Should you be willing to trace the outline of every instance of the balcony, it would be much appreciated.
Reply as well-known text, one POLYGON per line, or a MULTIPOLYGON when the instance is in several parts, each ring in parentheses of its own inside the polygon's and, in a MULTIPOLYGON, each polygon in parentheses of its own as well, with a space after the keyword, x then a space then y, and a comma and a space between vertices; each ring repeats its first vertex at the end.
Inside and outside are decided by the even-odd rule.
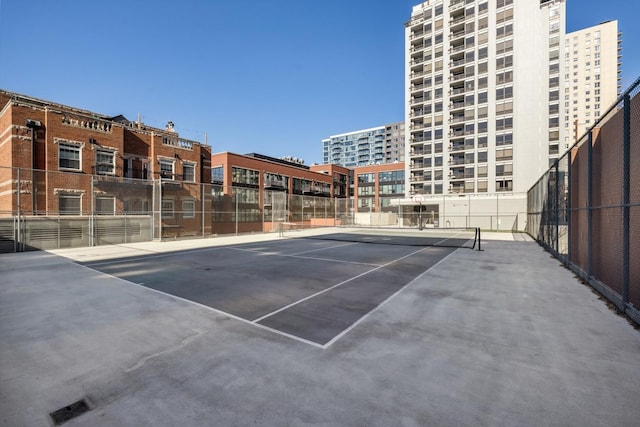
POLYGON ((457 39, 461 38, 465 36, 465 31, 463 28, 462 30, 452 31, 450 34, 450 41, 453 42, 457 39))
POLYGON ((450 83, 454 83, 459 81, 463 81, 465 78, 465 73, 463 72, 461 73, 451 74, 450 77, 450 83))
POLYGON ((449 10, 452 14, 455 10, 457 10, 464 7, 465 1, 466 0, 452 0, 449 4, 449 10))
POLYGON ((282 179, 269 179, 264 181, 263 185, 265 189, 282 189, 286 188, 285 181, 282 179))
POLYGON ((453 113, 457 113, 457 115, 463 115, 463 112, 458 110, 463 110, 465 106, 465 102, 463 101, 454 101, 449 104, 449 108, 452 114, 453 113))

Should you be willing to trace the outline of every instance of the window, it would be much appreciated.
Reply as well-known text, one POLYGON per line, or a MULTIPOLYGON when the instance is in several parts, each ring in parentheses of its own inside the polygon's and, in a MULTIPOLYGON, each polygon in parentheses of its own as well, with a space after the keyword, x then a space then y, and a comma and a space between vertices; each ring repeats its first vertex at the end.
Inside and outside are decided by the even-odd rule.
POLYGON ((182 205, 182 217, 185 218, 195 218, 195 201, 193 200, 183 200, 182 205))
POLYGON ((96 152, 96 165, 95 170, 97 174, 115 174, 115 152, 110 150, 98 149, 96 152))
POLYGON ((193 164, 189 164, 185 163, 184 165, 183 163, 183 181, 190 182, 195 182, 195 165, 193 164))
POLYGON ((62 193, 58 195, 59 215, 81 215, 81 194, 68 194, 62 193))
POLYGON ((174 161, 170 160, 160 160, 160 172, 161 178, 169 179, 173 179, 174 173, 174 161))
POLYGON ((211 170, 212 179, 212 183, 223 183, 224 181, 224 168, 223 166, 219 166, 217 167, 212 167, 211 170))
POLYGON ((79 145, 72 144, 60 142, 58 145, 59 155, 59 168, 62 169, 81 170, 81 149, 79 145))
POLYGON ((95 213, 98 215, 115 215, 115 196, 96 196, 95 203, 95 213))
POLYGON ((511 160, 513 157, 513 149, 511 148, 498 148, 496 151, 496 161, 511 160))
POLYGON ((358 182, 359 184, 368 183, 375 183, 375 174, 373 173, 368 173, 364 174, 358 174, 358 182))
POLYGON ((161 211, 161 216, 164 218, 173 218, 174 216, 174 201, 171 199, 162 198, 161 211))
POLYGON ((513 185, 512 180, 508 179, 510 180, 504 180, 496 181, 496 191, 499 192, 508 191, 512 191, 513 189, 513 185))
POLYGON ((246 185, 259 186, 259 172, 254 170, 246 169, 242 168, 232 167, 232 182, 235 184, 242 184, 246 185))

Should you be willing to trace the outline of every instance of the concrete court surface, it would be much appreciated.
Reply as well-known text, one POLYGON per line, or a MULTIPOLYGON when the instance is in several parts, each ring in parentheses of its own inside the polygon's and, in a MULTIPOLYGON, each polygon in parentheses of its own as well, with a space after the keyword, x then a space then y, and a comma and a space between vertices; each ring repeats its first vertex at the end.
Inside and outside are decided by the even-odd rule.
POLYGON ((532 241, 484 241, 484 251, 457 250, 379 306, 334 344, 324 350, 256 327, 194 303, 172 297, 78 265, 71 258, 85 261, 150 251, 164 251, 253 239, 274 238, 270 235, 177 242, 0 255, 0 426, 52 426, 48 413, 85 397, 93 409, 63 425, 68 426, 519 426, 636 426, 640 417, 640 333, 532 241))

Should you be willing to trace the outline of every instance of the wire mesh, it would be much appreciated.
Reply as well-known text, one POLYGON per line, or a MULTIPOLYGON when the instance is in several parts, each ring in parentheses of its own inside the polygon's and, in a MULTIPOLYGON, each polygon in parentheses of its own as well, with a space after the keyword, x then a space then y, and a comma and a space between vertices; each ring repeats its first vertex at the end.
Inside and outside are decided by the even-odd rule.
POLYGON ((580 275, 601 291, 620 308, 635 319, 640 319, 640 264, 636 261, 640 256, 640 99, 640 79, 638 79, 578 141, 575 145, 548 170, 528 192, 528 233, 558 257, 578 271, 580 275))

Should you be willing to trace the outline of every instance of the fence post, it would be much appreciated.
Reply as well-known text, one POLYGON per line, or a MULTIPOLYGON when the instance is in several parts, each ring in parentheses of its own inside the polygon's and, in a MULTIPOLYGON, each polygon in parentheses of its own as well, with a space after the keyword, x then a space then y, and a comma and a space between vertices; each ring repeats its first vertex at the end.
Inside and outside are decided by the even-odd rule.
POLYGON ((94 241, 95 216, 95 208, 94 185, 94 177, 95 176, 91 175, 90 188, 90 197, 91 199, 90 203, 90 207, 91 211, 89 221, 89 246, 95 246, 94 241))
POLYGON ((629 280, 630 234, 630 145, 631 133, 630 135, 631 99, 629 93, 624 96, 623 129, 623 223, 623 228, 622 232, 623 236, 622 273, 622 301, 624 307, 629 301, 629 280))
MULTIPOLYGON (((239 226, 238 222, 239 210, 239 189, 237 188, 234 190, 232 187, 232 194, 235 194, 235 235, 238 235, 239 226)), ((273 220, 273 200, 272 202, 272 222, 273 220)))
POLYGON ((496 232, 499 232, 500 221, 499 210, 499 193, 496 193, 496 232))
POLYGON ((591 128, 588 133, 587 145, 587 207, 586 205, 587 213, 587 270, 586 268, 587 277, 591 277, 592 273, 591 263, 592 257, 592 241, 593 219, 592 205, 593 201, 593 132, 591 128))
POLYGON ((572 226, 571 228, 572 220, 571 221, 572 213, 572 151, 571 149, 567 151, 567 187, 566 185, 567 196, 565 206, 566 215, 567 237, 567 253, 566 264, 570 263, 572 259, 572 253, 571 249, 572 245, 572 226))
POLYGON ((204 183, 201 183, 201 201, 202 199, 201 207, 202 227, 202 236, 204 239, 205 235, 205 193, 206 195, 205 190, 206 188, 204 183))
POLYGON ((555 193, 554 210, 554 223, 553 232, 554 234, 553 239, 554 239, 556 255, 560 255, 560 242, 558 241, 560 233, 557 231, 560 227, 560 168, 558 160, 556 160, 553 165, 555 168, 556 182, 556 186, 553 192, 555 193))
POLYGON ((14 252, 16 252, 19 245, 22 240, 21 233, 21 226, 20 222, 21 216, 21 169, 17 167, 17 207, 18 205, 17 214, 17 222, 15 221, 13 223, 17 225, 14 234, 14 252))

